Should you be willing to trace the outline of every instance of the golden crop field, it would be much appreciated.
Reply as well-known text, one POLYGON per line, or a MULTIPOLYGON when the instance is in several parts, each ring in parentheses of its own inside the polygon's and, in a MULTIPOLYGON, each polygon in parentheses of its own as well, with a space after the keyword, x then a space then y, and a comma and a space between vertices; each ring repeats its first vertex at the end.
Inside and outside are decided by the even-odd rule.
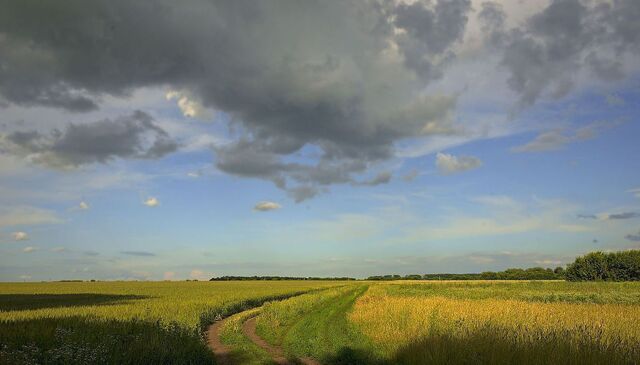
POLYGON ((256 334, 292 359, 312 358, 323 364, 557 364, 637 364, 640 359, 640 283, 575 283, 556 281, 402 281, 387 282, 235 281, 231 282, 126 282, 0 284, 0 364, 133 364, 137 363, 216 364, 216 360, 205 341, 204 330, 215 319, 230 316, 221 328, 220 339, 231 351, 233 364, 270 364, 273 360, 269 354, 244 334, 243 323, 256 315, 256 334))
POLYGON ((0 363, 64 363, 70 359, 83 359, 95 361, 102 356, 105 363, 139 363, 140 359, 169 362, 173 359, 186 359, 193 363, 213 363, 212 357, 201 339, 202 327, 212 322, 216 318, 256 306, 267 300, 279 299, 314 289, 339 285, 335 282, 321 281, 288 281, 248 282, 111 282, 9 283, 0 283, 0 363), (113 357, 117 352, 125 355, 113 357))
POLYGON ((478 282, 461 282, 412 284, 397 282, 372 286, 366 293, 358 299, 348 317, 374 344, 375 351, 381 358, 394 359, 398 362, 415 364, 480 362, 487 363, 572 363, 576 364, 597 363, 635 363, 640 360, 640 284, 626 283, 502 282, 478 282))

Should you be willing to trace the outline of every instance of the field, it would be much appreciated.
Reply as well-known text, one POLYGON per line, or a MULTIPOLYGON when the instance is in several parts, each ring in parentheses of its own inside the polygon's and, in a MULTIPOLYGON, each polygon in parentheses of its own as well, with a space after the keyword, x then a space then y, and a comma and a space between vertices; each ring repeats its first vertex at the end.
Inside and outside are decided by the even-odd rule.
POLYGON ((279 353, 291 363, 354 364, 550 364, 640 364, 640 283, 572 283, 557 281, 449 281, 339 282, 275 282, 84 283, 0 284, 0 363, 186 363, 271 364, 279 353), (221 317, 220 341, 229 353, 229 358, 214 358, 203 336, 208 325, 221 317), (256 328, 247 326, 251 318, 256 328))
POLYGON ((335 282, 276 281, 270 282, 150 282, 38 283, 0 283, 0 363, 23 364, 99 363, 123 364, 156 363, 173 363, 214 364, 212 354, 206 347, 201 335, 204 327, 218 318, 256 306, 268 300, 280 299, 311 290, 341 284, 335 282))

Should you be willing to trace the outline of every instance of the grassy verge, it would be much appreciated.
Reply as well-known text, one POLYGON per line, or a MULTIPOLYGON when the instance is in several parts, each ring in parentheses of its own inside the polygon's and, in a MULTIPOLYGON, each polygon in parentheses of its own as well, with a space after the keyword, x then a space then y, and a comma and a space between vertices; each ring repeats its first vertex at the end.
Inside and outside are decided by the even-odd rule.
POLYGON ((366 363, 372 362, 374 357, 371 344, 347 319, 347 314, 352 307, 355 300, 367 290, 366 284, 337 289, 331 289, 318 293, 302 296, 281 302, 271 304, 265 307, 262 313, 258 317, 258 334, 272 343, 281 344, 286 352, 292 357, 312 357, 319 360, 325 364, 343 364, 366 363))
POLYGON ((245 311, 234 315, 228 318, 221 330, 221 339, 224 344, 229 346, 232 350, 231 357, 236 364, 249 365, 273 364, 270 355, 243 335, 242 328, 244 321, 258 314, 261 308, 256 308, 251 310, 245 311))

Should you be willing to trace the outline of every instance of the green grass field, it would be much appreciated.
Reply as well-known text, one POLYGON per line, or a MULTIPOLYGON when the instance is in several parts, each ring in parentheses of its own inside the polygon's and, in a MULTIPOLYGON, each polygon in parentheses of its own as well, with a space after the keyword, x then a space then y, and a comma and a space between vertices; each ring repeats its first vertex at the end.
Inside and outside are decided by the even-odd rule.
POLYGON ((235 364, 271 364, 271 356, 242 333, 242 324, 247 319, 257 315, 257 334, 272 345, 280 347, 290 359, 313 358, 324 364, 563 364, 640 364, 640 283, 501 282, 497 281, 431 282, 320 282, 292 281, 291 282, 129 282, 0 284, 0 364, 134 364, 143 363, 216 364, 202 336, 204 328, 217 318, 227 317, 221 332, 222 342, 231 348, 235 364))

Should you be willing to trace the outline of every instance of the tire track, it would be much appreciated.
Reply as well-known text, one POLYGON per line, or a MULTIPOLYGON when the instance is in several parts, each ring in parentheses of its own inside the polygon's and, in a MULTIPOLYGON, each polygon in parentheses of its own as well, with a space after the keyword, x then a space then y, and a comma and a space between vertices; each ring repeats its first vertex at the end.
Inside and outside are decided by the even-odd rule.
POLYGON ((310 358, 301 358, 296 362, 290 362, 286 357, 282 348, 278 346, 273 346, 260 337, 256 332, 256 317, 253 317, 244 322, 242 329, 245 336, 251 340, 255 344, 262 348, 270 354, 274 362, 281 365, 287 365, 300 364, 309 365, 322 365, 317 361, 310 358))

